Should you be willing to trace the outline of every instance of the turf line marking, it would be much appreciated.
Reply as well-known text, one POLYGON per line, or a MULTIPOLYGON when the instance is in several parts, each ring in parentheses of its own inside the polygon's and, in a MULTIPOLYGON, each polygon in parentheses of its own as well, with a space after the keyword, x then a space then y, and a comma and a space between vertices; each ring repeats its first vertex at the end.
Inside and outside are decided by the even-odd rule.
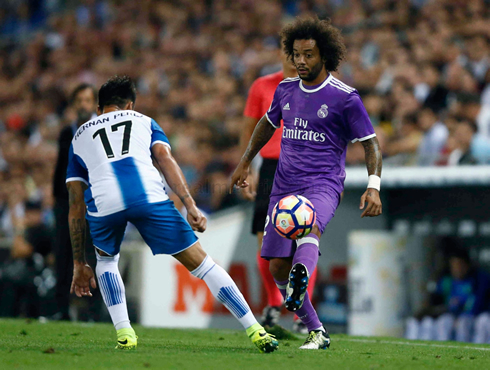
POLYGON ((408 342, 394 341, 374 340, 366 339, 346 339, 342 338, 336 340, 343 341, 357 342, 368 343, 391 344, 396 344, 414 346, 421 346, 441 348, 462 349, 468 349, 484 351, 490 351, 490 348, 480 347, 465 346, 445 345, 441 344, 421 343, 408 342))

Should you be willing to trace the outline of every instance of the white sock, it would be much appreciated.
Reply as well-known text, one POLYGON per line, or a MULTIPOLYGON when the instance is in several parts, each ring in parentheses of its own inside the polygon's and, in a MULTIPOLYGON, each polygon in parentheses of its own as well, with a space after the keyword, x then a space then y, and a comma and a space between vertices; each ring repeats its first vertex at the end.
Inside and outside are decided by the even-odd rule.
POLYGON ((234 282, 226 271, 214 262, 210 256, 206 256, 200 266, 190 273, 194 276, 204 280, 214 297, 224 304, 227 309, 233 314, 242 325, 246 329, 257 323, 257 322, 242 294, 234 282))
POLYGON ((97 260, 96 271, 97 278, 100 290, 116 330, 124 328, 131 328, 130 322, 127 309, 124 284, 118 269, 119 254, 112 256, 100 256, 96 250, 96 256, 97 260))

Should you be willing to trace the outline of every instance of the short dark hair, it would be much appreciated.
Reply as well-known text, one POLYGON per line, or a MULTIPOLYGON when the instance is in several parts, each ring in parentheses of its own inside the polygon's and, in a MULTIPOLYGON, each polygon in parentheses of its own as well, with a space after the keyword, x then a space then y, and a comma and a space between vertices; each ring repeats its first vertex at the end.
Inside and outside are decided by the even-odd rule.
POLYGON ((24 205, 26 211, 33 210, 42 210, 42 203, 39 201, 31 200, 27 200, 24 205))
POLYGON ((94 101, 97 101, 97 93, 96 89, 93 85, 86 83, 81 83, 75 88, 71 94, 70 99, 70 103, 73 104, 79 93, 87 89, 90 89, 93 95, 94 101))
POLYGON ((410 114, 405 114, 402 119, 403 124, 406 124, 417 125, 418 120, 417 118, 417 114, 415 113, 408 113, 410 114))
POLYGON ((443 253, 448 259, 453 258, 459 258, 469 263, 471 261, 469 251, 465 246, 461 238, 452 236, 446 236, 439 239, 438 243, 440 248, 442 248, 443 253))
POLYGON ((462 260, 469 264, 471 263, 470 253, 469 253, 468 249, 463 247, 458 247, 460 248, 454 248, 450 250, 449 249, 448 255, 449 259, 453 258, 457 258, 462 260))
POLYGON ((307 18, 298 18, 292 23, 283 28, 281 32, 285 53, 292 62, 293 58, 293 46, 295 40, 315 40, 320 52, 320 55, 327 71, 336 71, 340 63, 346 57, 346 50, 340 30, 332 25, 330 20, 321 20, 317 18, 305 17, 307 18))
POLYGON ((118 75, 112 77, 106 82, 102 85, 99 91, 98 96, 98 100, 100 109, 102 109, 106 106, 111 105, 115 105, 122 109, 130 100, 134 105, 136 98, 136 88, 134 83, 130 77, 125 75, 123 76, 116 76, 118 75))

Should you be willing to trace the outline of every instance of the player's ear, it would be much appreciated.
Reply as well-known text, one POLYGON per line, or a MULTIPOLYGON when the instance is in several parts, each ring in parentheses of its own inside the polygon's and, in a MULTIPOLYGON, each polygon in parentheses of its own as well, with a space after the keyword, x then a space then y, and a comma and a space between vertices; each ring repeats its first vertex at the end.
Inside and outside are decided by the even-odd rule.
POLYGON ((133 110, 134 108, 134 103, 131 101, 129 101, 126 105, 125 110, 133 110))
POLYGON ((102 114, 102 110, 100 106, 98 104, 96 111, 97 111, 97 115, 101 115, 102 114))

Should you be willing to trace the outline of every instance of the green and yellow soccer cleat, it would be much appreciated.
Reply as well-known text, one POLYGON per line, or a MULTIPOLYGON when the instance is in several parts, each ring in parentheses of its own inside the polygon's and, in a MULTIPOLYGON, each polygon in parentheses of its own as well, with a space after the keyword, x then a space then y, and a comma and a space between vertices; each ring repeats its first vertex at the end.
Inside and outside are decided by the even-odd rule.
POLYGON ((117 330, 117 344, 116 349, 121 349, 126 350, 135 349, 137 346, 137 337, 133 328, 124 328, 122 329, 117 330))
POLYGON ((256 323, 247 329, 246 331, 253 344, 258 348, 260 352, 265 353, 269 353, 274 351, 278 349, 279 345, 278 341, 276 340, 274 336, 266 332, 264 328, 260 324, 256 323))

